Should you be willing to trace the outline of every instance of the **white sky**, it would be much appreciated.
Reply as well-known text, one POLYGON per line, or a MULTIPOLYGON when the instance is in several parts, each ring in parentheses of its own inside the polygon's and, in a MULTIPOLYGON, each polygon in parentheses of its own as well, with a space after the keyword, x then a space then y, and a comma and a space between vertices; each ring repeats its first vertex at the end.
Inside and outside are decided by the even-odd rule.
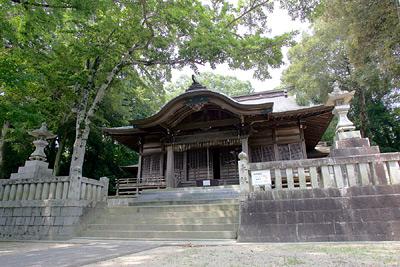
MULTIPOLYGON (((219 74, 234 76, 241 80, 249 80, 256 91, 272 90, 280 84, 280 78, 283 70, 287 67, 288 61, 286 56, 288 48, 283 49, 285 65, 278 69, 270 69, 270 74, 272 78, 264 81, 261 81, 253 78, 253 71, 232 70, 225 64, 219 65, 213 70, 209 65, 203 66, 199 65, 199 71, 202 72, 208 71, 219 74)), ((302 31, 309 31, 309 24, 298 20, 292 21, 286 10, 282 10, 277 5, 275 9, 268 19, 269 23, 268 24, 271 30, 271 37, 295 30, 300 32, 296 39, 299 40, 302 31)), ((185 74, 190 75, 194 72, 188 67, 186 67, 181 70, 173 70, 172 75, 172 81, 176 81, 180 76, 185 74)))

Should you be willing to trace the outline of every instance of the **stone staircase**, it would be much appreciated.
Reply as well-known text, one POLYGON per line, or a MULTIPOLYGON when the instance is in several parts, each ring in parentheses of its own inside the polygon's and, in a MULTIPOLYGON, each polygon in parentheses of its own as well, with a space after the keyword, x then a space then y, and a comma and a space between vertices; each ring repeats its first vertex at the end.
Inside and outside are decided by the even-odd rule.
POLYGON ((196 240, 219 239, 236 239, 239 219, 239 207, 238 202, 239 190, 238 186, 224 186, 222 187, 169 189, 144 191, 137 199, 129 198, 119 198, 109 199, 108 206, 101 214, 89 221, 86 228, 80 235, 84 238, 117 238, 171 240, 196 240))

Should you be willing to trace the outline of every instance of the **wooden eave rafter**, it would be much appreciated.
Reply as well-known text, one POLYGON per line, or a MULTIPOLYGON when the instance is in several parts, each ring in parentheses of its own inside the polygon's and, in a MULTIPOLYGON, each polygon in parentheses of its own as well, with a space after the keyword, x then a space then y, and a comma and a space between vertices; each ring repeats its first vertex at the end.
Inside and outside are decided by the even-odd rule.
POLYGON ((310 117, 329 112, 330 113, 332 112, 333 108, 332 106, 328 106, 321 105, 317 106, 311 107, 306 108, 288 111, 282 112, 276 112, 269 114, 269 118, 272 120, 280 120, 291 119, 296 118, 297 119, 310 117))
POLYGON ((192 113, 197 111, 208 105, 215 105, 238 116, 243 115, 248 115, 267 114, 272 111, 273 103, 253 104, 242 104, 229 97, 219 93, 207 90, 196 90, 187 92, 175 98, 169 102, 157 113, 149 118, 131 121, 133 125, 141 129, 146 128, 153 127, 162 123, 169 125, 170 127, 174 127, 186 117, 192 113))

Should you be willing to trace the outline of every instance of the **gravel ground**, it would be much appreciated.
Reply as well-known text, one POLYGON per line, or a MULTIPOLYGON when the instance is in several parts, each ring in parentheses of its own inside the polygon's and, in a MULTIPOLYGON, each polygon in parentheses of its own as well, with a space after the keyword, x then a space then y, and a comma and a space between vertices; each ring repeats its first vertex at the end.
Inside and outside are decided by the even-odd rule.
POLYGON ((98 266, 104 267, 115 266, 161 266, 165 267, 172 266, 216 266, 220 267, 229 266, 327 266, 400 266, 400 243, 347 243, 294 244, 241 244, 217 246, 201 245, 193 245, 189 244, 177 246, 164 246, 138 253, 124 256, 99 263, 85 266, 87 267, 98 266))
POLYGON ((232 266, 320 266, 324 267, 333 266, 400 266, 400 242, 327 243, 305 243, 275 244, 271 243, 265 244, 243 244, 231 242, 211 242, 207 241, 197 242, 156 242, 113 240, 72 240, 64 242, 0 242, 0 266, 15 267, 25 266, 46 267, 60 267, 83 266, 87 267, 142 266, 148 267, 159 266, 163 267, 176 266, 215 266, 219 267, 232 266))

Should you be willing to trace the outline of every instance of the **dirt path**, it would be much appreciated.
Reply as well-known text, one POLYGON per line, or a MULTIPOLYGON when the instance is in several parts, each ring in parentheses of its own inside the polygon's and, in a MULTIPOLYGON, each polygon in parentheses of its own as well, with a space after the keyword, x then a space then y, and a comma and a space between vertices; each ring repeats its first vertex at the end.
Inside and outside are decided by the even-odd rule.
POLYGON ((166 267, 171 266, 218 266, 216 267, 235 266, 321 266, 325 267, 332 266, 400 266, 400 243, 348 243, 344 244, 332 243, 326 244, 244 244, 217 246, 209 246, 205 245, 197 246, 191 246, 190 244, 179 246, 165 246, 133 254, 86 266, 86 267, 99 266, 103 267, 116 266, 145 266, 147 267, 158 266, 166 267))

